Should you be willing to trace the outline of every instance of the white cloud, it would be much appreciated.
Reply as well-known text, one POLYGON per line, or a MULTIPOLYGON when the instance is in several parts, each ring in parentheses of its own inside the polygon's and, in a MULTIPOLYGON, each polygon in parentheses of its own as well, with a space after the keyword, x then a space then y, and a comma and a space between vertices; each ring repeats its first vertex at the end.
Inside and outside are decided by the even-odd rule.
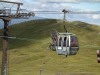
POLYGON ((79 11, 77 12, 88 13, 86 14, 80 14, 81 17, 92 19, 99 20, 100 18, 100 14, 95 14, 98 12, 91 10, 87 9, 83 10, 81 9, 76 11, 79 11), (94 14, 90 14, 93 13, 94 12, 94 14))
POLYGON ((49 0, 47 1, 54 2, 78 2, 80 0, 49 0))
POLYGON ((100 15, 95 14, 90 16, 92 17, 90 18, 95 19, 100 19, 100 15))
POLYGON ((84 17, 82 18, 86 18, 94 20, 100 20, 100 14, 82 14, 81 13, 80 18, 84 17))
POLYGON ((60 3, 65 2, 73 2, 71 3, 76 2, 100 2, 100 0, 40 0, 43 2, 62 2, 60 3))
POLYGON ((80 2, 100 2, 100 0, 80 0, 80 2))

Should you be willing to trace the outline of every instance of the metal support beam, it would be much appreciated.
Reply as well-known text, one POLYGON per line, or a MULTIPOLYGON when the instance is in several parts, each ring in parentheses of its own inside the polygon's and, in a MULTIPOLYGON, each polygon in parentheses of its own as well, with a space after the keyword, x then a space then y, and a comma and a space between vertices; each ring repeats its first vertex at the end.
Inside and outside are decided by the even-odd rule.
POLYGON ((1 0, 0 2, 10 3, 17 4, 23 5, 23 3, 16 2, 6 1, 1 0))
POLYGON ((18 15, 20 8, 20 4, 18 4, 17 11, 16 10, 16 15, 18 15))
POLYGON ((9 20, 7 20, 3 19, 4 23, 4 29, 3 36, 6 36, 4 37, 3 38, 3 45, 2 58, 2 69, 1 67, 2 71, 1 69, 1 75, 8 75, 8 71, 7 73, 8 67, 8 62, 7 55, 8 43, 8 37, 7 39, 8 35, 8 30, 9 20))
POLYGON ((64 28, 65 32, 68 32, 65 25, 66 17, 66 13, 68 13, 68 11, 64 9, 62 11, 64 14, 63 20, 64 24, 64 28))
POLYGON ((64 18, 63 19, 65 23, 66 17, 66 13, 64 11, 64 18))

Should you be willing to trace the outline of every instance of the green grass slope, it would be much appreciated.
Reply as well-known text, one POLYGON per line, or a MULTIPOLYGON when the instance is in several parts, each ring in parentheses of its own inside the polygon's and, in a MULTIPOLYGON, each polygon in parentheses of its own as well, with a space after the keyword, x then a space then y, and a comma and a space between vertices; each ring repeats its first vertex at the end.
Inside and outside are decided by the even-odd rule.
MULTIPOLYGON (((91 25, 86 23, 77 21, 73 22, 66 22, 65 25, 67 26, 69 32, 71 32, 77 35, 79 42, 80 46, 80 50, 78 51, 77 55, 68 56, 67 58, 63 55, 57 55, 56 51, 50 51, 48 47, 51 41, 50 34, 50 30, 55 29, 60 32, 64 32, 64 31, 63 27, 64 23, 59 20, 52 20, 49 19, 45 20, 39 20, 26 22, 14 25, 9 27, 9 30, 10 36, 15 36, 19 38, 29 38, 26 40, 21 40, 9 39, 9 48, 8 52, 9 62, 9 75, 48 75, 100 75, 100 64, 97 63, 96 50, 100 48, 100 27, 95 25, 91 25)), ((2 40, 0 38, 0 63, 1 64, 2 44, 2 40)), ((2 30, 0 30, 0 35, 2 32, 2 30)), ((1 69, 1 65, 0 64, 0 70, 1 69)))

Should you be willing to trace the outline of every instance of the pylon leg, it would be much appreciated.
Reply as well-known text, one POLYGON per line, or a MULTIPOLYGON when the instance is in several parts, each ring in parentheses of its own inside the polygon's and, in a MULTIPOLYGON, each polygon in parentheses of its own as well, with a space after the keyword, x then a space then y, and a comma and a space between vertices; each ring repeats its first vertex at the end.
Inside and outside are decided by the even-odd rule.
POLYGON ((7 39, 8 35, 8 30, 9 20, 7 20, 3 19, 4 23, 4 28, 3 37, 4 35, 3 40, 3 45, 2 58, 2 69, 1 67, 2 71, 1 69, 1 75, 8 75, 7 71, 8 67, 7 64, 8 66, 7 54, 8 42, 8 37, 7 39))

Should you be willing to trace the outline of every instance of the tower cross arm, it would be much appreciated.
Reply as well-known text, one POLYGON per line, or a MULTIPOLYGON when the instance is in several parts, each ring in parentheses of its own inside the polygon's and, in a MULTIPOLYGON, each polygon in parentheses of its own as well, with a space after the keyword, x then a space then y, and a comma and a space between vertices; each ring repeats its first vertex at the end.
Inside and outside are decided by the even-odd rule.
POLYGON ((11 3, 16 4, 23 5, 23 3, 15 2, 7 1, 3 1, 1 0, 0 2, 11 3))

